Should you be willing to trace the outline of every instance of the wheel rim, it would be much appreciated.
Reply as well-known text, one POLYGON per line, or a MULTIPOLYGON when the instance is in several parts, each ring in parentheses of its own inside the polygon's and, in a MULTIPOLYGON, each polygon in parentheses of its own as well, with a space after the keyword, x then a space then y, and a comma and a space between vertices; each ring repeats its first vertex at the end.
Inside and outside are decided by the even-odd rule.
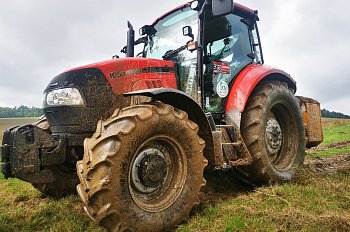
POLYGON ((175 202, 182 190, 185 184, 187 173, 187 165, 186 156, 180 144, 168 136, 160 135, 151 138, 144 142, 136 152, 130 166, 129 175, 129 191, 134 202, 141 208, 146 211, 153 212, 159 212, 171 206, 175 202))
POLYGON ((168 174, 169 159, 164 154, 160 149, 150 148, 140 152, 137 156, 132 166, 131 179, 132 184, 135 190, 141 193, 145 194, 155 192, 160 186, 164 185, 164 182, 168 174))
POLYGON ((280 155, 281 147, 282 147, 283 135, 280 123, 275 119, 274 115, 273 115, 268 118, 268 119, 266 123, 265 136, 266 147, 270 161, 275 165, 280 155))
POLYGON ((297 145, 295 142, 299 135, 298 136, 297 126, 295 120, 291 120, 292 118, 290 114, 292 112, 288 105, 279 102, 274 105, 271 109, 267 117, 265 131, 265 141, 266 149, 268 156, 270 162, 274 168, 282 172, 290 169, 294 162, 296 158, 297 151, 297 145))

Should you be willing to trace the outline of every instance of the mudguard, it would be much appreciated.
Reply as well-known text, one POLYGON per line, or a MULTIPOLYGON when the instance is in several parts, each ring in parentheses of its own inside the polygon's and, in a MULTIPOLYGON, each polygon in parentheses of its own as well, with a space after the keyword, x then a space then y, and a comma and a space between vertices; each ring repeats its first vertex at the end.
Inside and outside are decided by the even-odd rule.
POLYGON ((253 64, 248 66, 243 70, 240 73, 235 80, 230 91, 228 98, 225 112, 237 126, 240 126, 241 113, 243 112, 248 99, 251 93, 258 84, 264 81, 278 81, 287 83, 289 88, 296 92, 296 83, 294 79, 287 73, 283 71, 266 65, 260 64, 253 64))
POLYGON ((199 126, 199 136, 205 141, 206 145, 204 150, 204 154, 211 164, 211 156, 213 156, 214 152, 213 138, 208 120, 204 112, 200 106, 191 98, 184 93, 178 90, 169 88, 155 88, 153 89, 149 89, 125 93, 124 92, 124 96, 142 96, 151 97, 153 101, 158 100, 162 102, 173 106, 184 111, 188 114, 189 119, 194 122, 199 126))

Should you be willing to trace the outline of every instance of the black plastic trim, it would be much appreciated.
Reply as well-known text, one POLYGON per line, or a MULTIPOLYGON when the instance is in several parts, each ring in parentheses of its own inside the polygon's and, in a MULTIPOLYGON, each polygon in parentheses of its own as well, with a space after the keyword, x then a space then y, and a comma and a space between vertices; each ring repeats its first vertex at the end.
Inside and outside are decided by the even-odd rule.
POLYGON ((67 106, 63 105, 57 106, 48 106, 44 107, 44 112, 50 126, 51 133, 86 134, 92 135, 96 128, 97 122, 101 119, 107 119, 113 112, 117 108, 124 107, 129 104, 129 100, 115 93, 102 71, 96 68, 85 68, 87 69, 82 69, 65 72, 57 76, 50 82, 45 90, 46 93, 55 89, 58 89, 70 87, 78 88, 82 94, 85 101, 85 106, 67 106))

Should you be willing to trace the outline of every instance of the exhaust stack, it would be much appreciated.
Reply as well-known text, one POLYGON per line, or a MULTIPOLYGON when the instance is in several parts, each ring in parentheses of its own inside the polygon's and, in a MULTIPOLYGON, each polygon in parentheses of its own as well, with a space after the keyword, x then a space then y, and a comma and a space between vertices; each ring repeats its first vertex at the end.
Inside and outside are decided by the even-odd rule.
POLYGON ((134 47, 135 39, 134 41, 135 36, 135 32, 131 23, 128 20, 128 27, 129 29, 127 33, 127 51, 126 56, 129 57, 134 57, 134 47))

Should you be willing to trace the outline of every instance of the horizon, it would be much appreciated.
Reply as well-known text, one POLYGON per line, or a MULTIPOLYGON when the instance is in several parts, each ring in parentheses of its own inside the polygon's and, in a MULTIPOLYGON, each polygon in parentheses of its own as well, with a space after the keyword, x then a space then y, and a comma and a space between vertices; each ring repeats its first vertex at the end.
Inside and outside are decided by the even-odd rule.
MULTIPOLYGON (((120 3, 108 0, 101 4, 91 1, 80 0, 73 2, 66 0, 54 0, 49 2, 42 0, 33 0, 29 2, 6 1, 6 7, 0 8, 0 29, 5 36, 0 42, 0 74, 2 83, 0 87, 0 105, 7 107, 26 105, 41 107, 43 90, 53 77, 68 69, 100 61, 109 59, 126 44, 126 22, 130 20, 136 30, 142 26, 151 23, 158 17, 166 12, 188 1, 168 1, 154 0, 151 5, 147 2, 124 2, 120 3), (66 12, 64 17, 60 12, 66 12)), ((286 71, 297 81, 297 94, 315 99, 321 103, 321 108, 350 115, 350 93, 347 89, 350 85, 350 74, 345 54, 350 53, 350 47, 346 45, 346 41, 350 41, 350 31, 343 30, 350 27, 347 12, 343 10, 350 6, 350 2, 341 2, 342 4, 328 4, 324 1, 263 2, 256 0, 242 0, 238 3, 259 11, 260 22, 258 22, 264 55, 265 63, 286 71)))

